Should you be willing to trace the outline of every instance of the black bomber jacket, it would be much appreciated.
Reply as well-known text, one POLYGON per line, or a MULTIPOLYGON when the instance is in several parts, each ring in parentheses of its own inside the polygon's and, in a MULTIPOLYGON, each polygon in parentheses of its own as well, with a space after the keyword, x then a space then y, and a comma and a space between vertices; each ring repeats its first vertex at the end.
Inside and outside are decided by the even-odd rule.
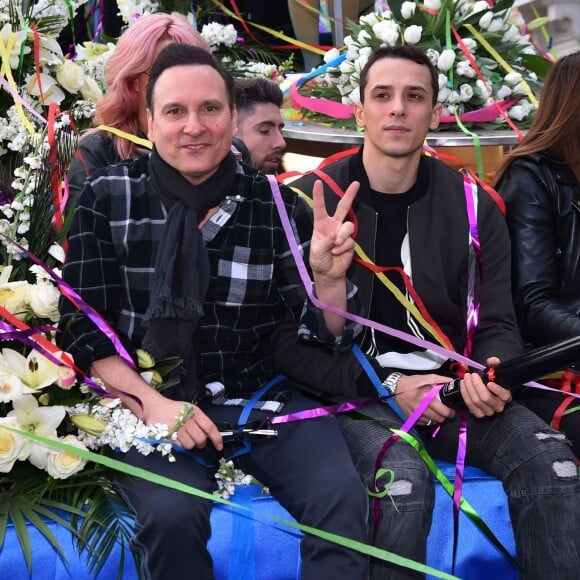
POLYGON ((503 175, 497 189, 506 202, 508 225, 512 241, 513 285, 514 304, 521 330, 525 340, 537 346, 580 335, 580 182, 566 166, 552 159, 546 154, 536 154, 514 160, 503 175))

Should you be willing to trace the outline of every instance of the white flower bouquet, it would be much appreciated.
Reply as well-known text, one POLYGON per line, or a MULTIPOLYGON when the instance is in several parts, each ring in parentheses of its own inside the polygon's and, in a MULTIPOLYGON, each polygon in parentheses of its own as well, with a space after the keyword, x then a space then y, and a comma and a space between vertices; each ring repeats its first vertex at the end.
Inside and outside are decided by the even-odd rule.
MULTIPOLYGON (((467 126, 486 129, 513 126, 524 128, 531 123, 541 87, 541 78, 549 68, 550 62, 536 51, 517 11, 512 9, 513 0, 507 0, 491 5, 484 0, 437 0, 413 1, 391 0, 387 11, 361 16, 358 23, 349 23, 350 34, 345 37, 345 47, 341 50, 333 49, 324 56, 326 66, 322 67, 319 75, 303 87, 302 94, 336 102, 342 105, 342 119, 348 119, 352 114, 352 106, 360 100, 359 87, 360 73, 374 48, 399 44, 415 45, 425 50, 439 74, 439 91, 436 99, 443 105, 441 129, 457 129, 457 118, 467 126)), ((319 105, 315 116, 321 120, 332 121, 320 114, 325 108, 319 105)))

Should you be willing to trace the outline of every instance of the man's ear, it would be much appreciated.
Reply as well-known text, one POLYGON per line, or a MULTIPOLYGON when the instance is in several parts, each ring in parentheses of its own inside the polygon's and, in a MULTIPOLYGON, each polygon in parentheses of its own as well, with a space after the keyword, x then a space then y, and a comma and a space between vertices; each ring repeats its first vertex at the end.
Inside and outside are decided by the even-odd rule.
POLYGON ((362 128, 366 127, 365 126, 364 115, 364 106, 362 102, 359 102, 355 104, 354 109, 354 113, 357 124, 362 128))
POLYGON ((432 132, 437 129, 439 125, 442 112, 442 103, 437 103, 434 107, 432 113, 431 121, 429 127, 432 132))

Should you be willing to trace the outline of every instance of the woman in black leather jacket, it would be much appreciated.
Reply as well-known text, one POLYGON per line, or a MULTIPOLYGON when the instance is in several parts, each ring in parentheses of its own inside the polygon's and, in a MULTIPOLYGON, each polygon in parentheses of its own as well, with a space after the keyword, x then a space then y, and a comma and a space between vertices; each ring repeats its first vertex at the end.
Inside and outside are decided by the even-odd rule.
MULTIPOLYGON (((514 303, 523 338, 532 345, 537 346, 580 335, 580 100, 580 51, 557 60, 545 80, 538 110, 533 124, 520 145, 504 159, 496 174, 495 185, 506 202, 508 224, 512 241, 512 274, 514 303)), ((580 399, 566 399, 559 394, 528 388, 521 395, 522 401, 543 418, 561 429, 572 440, 576 455, 580 457, 580 399), (569 412, 562 416, 563 407, 569 412)), ((580 392, 580 360, 575 374, 567 373, 563 381, 580 392)))

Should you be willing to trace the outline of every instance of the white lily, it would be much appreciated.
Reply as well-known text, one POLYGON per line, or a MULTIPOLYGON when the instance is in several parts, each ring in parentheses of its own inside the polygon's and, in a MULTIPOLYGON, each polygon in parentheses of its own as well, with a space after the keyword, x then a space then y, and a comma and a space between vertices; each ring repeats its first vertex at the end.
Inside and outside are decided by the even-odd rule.
POLYGON ((3 366, 5 370, 13 374, 21 380, 25 386, 29 387, 37 391, 57 382, 59 377, 58 372, 58 366, 50 361, 46 358, 35 351, 31 351, 26 358, 15 350, 11 349, 2 349, 3 366))
MULTIPOLYGON (((39 407, 38 402, 34 396, 29 395, 25 395, 13 401, 13 410, 8 413, 6 417, 15 417, 19 429, 31 433, 50 439, 57 439, 57 428, 66 416, 65 406, 51 406, 39 407)), ((44 469, 47 464, 47 454, 51 448, 41 444, 32 442, 29 460, 32 464, 39 468, 44 469)))

